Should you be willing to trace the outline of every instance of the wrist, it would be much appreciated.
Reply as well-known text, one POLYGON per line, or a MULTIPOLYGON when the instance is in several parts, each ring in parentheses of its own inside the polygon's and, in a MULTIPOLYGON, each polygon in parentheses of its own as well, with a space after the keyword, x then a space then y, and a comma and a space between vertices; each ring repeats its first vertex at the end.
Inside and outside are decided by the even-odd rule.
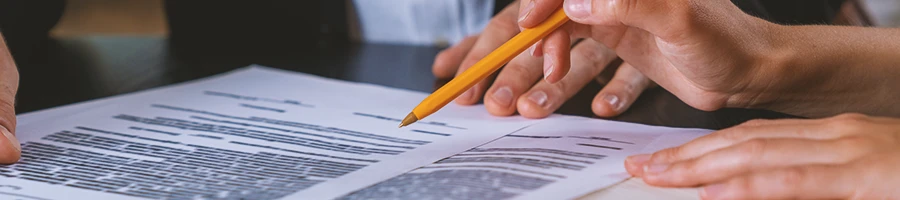
POLYGON ((760 38, 754 41, 755 43, 754 48, 747 49, 745 63, 744 67, 748 68, 741 85, 728 99, 726 107, 746 108, 769 109, 769 106, 777 102, 785 89, 784 81, 792 74, 791 67, 795 65, 798 59, 797 48, 792 45, 790 37, 791 27, 767 22, 763 21, 762 25, 757 27, 756 35, 750 36, 760 38))
POLYGON ((892 70, 900 60, 896 59, 895 47, 899 46, 894 32, 854 27, 812 26, 790 26, 774 25, 767 29, 765 40, 767 44, 754 63, 750 81, 737 97, 742 104, 738 107, 765 109, 805 117, 823 117, 845 112, 858 112, 872 114, 888 112, 885 105, 876 103, 888 99, 896 99, 896 93, 889 92, 894 86, 893 79, 900 70, 892 70))

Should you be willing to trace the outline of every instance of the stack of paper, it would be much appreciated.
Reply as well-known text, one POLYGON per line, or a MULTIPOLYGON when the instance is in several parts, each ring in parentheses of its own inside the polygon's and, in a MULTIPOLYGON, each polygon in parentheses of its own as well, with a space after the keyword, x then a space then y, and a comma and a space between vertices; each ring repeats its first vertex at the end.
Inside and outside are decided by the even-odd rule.
POLYGON ((628 178, 621 164, 626 156, 680 144, 710 131, 695 129, 674 129, 567 116, 554 116, 541 120, 528 120, 518 117, 494 117, 486 113, 483 107, 450 105, 426 120, 401 129, 396 128, 400 118, 428 94, 334 80, 260 67, 248 67, 230 73, 192 82, 31 113, 19 116, 18 136, 23 145, 23 158, 17 165, 0 166, 0 198, 35 199, 118 199, 137 198, 170 199, 500 199, 512 198, 543 199, 574 198, 628 178))

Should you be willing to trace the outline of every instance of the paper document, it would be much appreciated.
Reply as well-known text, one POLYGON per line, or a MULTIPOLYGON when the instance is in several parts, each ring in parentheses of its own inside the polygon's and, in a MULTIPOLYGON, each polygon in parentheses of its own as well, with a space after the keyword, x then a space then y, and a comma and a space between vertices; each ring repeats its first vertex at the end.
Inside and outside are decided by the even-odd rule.
POLYGON ((565 117, 555 116, 487 144, 441 160, 435 163, 345 196, 340 199, 545 199, 570 199, 579 197, 594 191, 617 183, 630 177, 623 167, 625 157, 640 153, 646 153, 662 148, 676 146, 696 137, 709 133, 709 130, 695 129, 676 129, 633 124, 577 117, 565 117), (654 149, 646 148, 653 143, 654 149))
POLYGON ((85 199, 120 199, 125 197, 166 198, 272 199, 290 196, 299 199, 325 199, 337 197, 474 147, 519 129, 534 122, 522 119, 493 117, 476 107, 451 107, 407 128, 398 129, 399 117, 406 116, 411 106, 424 98, 425 94, 354 83, 335 81, 262 68, 249 68, 216 78, 104 100, 103 106, 93 106, 88 110, 41 120, 24 122, 18 129, 18 135, 23 147, 23 158, 19 164, 0 167, 0 195, 41 199, 69 199, 74 196, 85 199), (49 193, 44 191, 66 191, 49 193))
POLYGON ((452 104, 424 120, 402 129, 396 128, 401 119, 428 94, 367 84, 339 81, 263 67, 249 67, 201 80, 51 109, 18 116, 17 134, 23 146, 22 161, 13 165, 0 165, 0 199, 355 199, 549 199, 574 198, 628 178, 621 164, 626 156, 681 144, 710 131, 695 129, 675 129, 559 115, 540 120, 530 120, 519 117, 493 117, 480 106, 459 106, 452 104))

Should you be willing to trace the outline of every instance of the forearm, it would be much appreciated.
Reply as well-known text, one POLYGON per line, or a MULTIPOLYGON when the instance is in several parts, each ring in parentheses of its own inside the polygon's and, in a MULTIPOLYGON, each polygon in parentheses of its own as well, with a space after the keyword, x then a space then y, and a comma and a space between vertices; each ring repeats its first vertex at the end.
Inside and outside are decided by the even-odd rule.
POLYGON ((900 29, 826 26, 783 26, 773 34, 774 44, 778 44, 773 52, 776 62, 770 66, 761 66, 768 69, 760 84, 763 91, 753 107, 768 109, 795 115, 810 117, 823 117, 848 112, 858 112, 872 115, 893 116, 900 116, 900 107, 896 104, 900 96, 900 29))

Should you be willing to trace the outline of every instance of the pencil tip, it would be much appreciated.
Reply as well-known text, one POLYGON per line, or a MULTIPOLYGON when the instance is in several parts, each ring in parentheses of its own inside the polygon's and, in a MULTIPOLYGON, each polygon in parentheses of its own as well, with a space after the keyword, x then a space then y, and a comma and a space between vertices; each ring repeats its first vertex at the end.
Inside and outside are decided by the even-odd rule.
POLYGON ((411 111, 401 122, 401 123, 398 128, 401 128, 409 125, 418 121, 418 117, 413 113, 411 111))

